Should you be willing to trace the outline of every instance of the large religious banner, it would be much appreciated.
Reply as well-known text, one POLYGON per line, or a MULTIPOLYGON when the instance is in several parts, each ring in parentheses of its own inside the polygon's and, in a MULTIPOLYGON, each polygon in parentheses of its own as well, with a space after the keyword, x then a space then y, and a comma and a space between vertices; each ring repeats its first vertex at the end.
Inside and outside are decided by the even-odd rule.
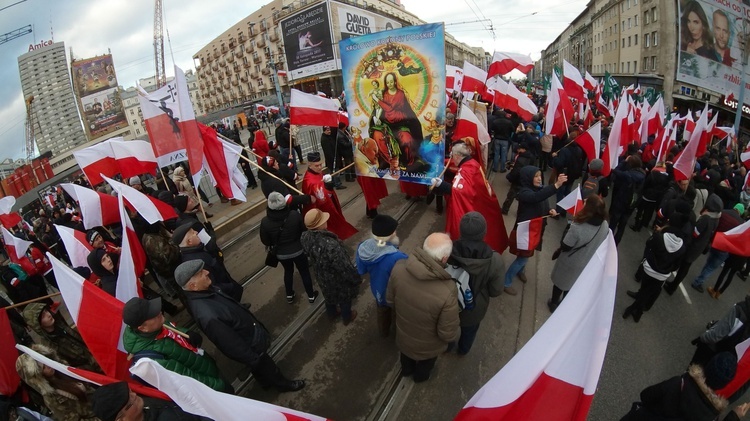
POLYGON ((352 135, 356 171, 358 175, 428 184, 431 178, 439 176, 444 167, 445 75, 444 28, 441 23, 395 29, 342 40, 339 44, 350 125, 349 129, 352 135))
POLYGON ((98 138, 128 126, 118 88, 118 84, 111 54, 76 61, 71 62, 71 69, 75 91, 78 97, 86 131, 90 140, 98 138))
MULTIPOLYGON (((746 25, 747 35, 743 33, 743 21, 750 11, 750 7, 741 0, 723 0, 719 1, 679 0, 679 29, 677 42, 678 54, 677 79, 721 94, 733 92, 736 99, 739 95, 739 90, 742 68, 742 39, 747 40, 750 35, 750 25, 746 25)), ((655 47, 659 41, 658 32, 644 34, 644 48, 655 47)), ((652 20, 659 15, 646 12, 645 18, 652 20)), ((750 98, 750 91, 746 88, 746 98, 750 98)))

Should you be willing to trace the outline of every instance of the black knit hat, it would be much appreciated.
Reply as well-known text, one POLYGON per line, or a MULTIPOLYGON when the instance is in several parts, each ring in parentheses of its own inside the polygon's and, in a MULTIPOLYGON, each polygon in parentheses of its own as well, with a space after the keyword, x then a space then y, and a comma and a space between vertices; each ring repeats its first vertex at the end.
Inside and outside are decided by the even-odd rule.
POLYGON ((372 224, 372 232, 374 236, 381 237, 388 237, 392 235, 395 231, 398 225, 398 221, 395 219, 387 215, 379 214, 373 219, 372 224))
POLYGON ((464 240, 475 241, 481 241, 484 239, 487 229, 486 221, 482 214, 475 211, 466 213, 461 219, 459 228, 460 232, 460 238, 464 240))
POLYGON ((719 390, 726 386, 735 376, 737 368, 737 358, 733 353, 727 352, 720 352, 710 359, 704 368, 705 382, 707 386, 714 390, 719 390))
POLYGON ((89 244, 92 245, 97 236, 101 236, 99 232, 98 231, 94 229, 89 229, 86 234, 86 238, 89 244))
POLYGON ((312 152, 307 154, 307 158, 309 162, 320 162, 321 160, 321 156, 319 152, 312 152))
POLYGON ((129 388, 126 382, 113 383, 99 387, 92 395, 92 409, 95 415, 103 421, 115 421, 118 414, 125 406, 129 400, 129 388))
POLYGON ((188 198, 186 195, 176 195, 173 200, 173 204, 176 209, 181 212, 187 212, 188 198))

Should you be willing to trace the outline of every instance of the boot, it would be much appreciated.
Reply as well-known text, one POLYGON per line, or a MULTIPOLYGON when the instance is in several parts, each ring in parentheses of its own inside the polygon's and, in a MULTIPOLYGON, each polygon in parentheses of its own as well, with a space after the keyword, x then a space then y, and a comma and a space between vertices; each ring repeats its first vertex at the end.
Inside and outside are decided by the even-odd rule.
POLYGON ((377 306, 377 323, 379 331, 382 337, 389 337, 390 331, 392 320, 392 307, 383 307, 377 306))

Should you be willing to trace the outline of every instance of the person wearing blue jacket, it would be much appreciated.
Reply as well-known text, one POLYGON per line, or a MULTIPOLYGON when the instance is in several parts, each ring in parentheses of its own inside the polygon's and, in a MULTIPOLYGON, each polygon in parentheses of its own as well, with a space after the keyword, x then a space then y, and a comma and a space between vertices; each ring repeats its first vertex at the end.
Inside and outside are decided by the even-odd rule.
POLYGON ((356 262, 358 273, 362 275, 369 273, 371 290, 376 300, 377 308, 377 321, 380 334, 385 338, 389 335, 392 322, 392 309, 386 302, 386 290, 391 272, 397 261, 409 257, 398 249, 399 239, 395 232, 399 222, 388 215, 379 214, 372 221, 372 237, 359 244, 356 253, 356 262))

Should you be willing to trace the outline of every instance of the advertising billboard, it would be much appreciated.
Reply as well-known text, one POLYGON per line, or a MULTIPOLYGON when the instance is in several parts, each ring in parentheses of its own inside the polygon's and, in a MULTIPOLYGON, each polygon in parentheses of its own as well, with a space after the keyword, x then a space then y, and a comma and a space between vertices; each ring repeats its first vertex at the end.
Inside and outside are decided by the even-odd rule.
POLYGON ((330 2, 334 21, 334 28, 338 28, 339 38, 341 40, 356 36, 365 35, 382 31, 401 28, 402 26, 399 22, 376 14, 363 9, 335 2, 330 2))
POLYGON ((292 14, 279 22, 285 48, 285 54, 288 67, 287 77, 291 80, 298 79, 337 69, 333 47, 331 26, 327 2, 323 2, 312 7, 292 14))
POLYGON ((445 72, 444 28, 441 24, 429 24, 420 26, 412 26, 342 40, 339 44, 350 128, 353 137, 355 166, 357 175, 429 184, 432 177, 438 177, 444 166, 444 142, 446 97, 445 92, 445 72))
POLYGON ((124 111, 124 107, 120 98, 114 64, 110 54, 82 60, 76 60, 71 63, 71 70, 73 77, 73 85, 78 98, 81 113, 89 140, 98 138, 128 126, 124 111))
MULTIPOLYGON (((748 34, 743 33, 743 17, 750 13, 750 8, 740 0, 704 1, 698 0, 679 0, 679 18, 677 43, 678 54, 677 79, 721 94, 732 92, 738 97, 742 68, 741 54, 742 39, 748 40, 748 34)), ((746 89, 746 98, 750 98, 750 91, 746 89)))

